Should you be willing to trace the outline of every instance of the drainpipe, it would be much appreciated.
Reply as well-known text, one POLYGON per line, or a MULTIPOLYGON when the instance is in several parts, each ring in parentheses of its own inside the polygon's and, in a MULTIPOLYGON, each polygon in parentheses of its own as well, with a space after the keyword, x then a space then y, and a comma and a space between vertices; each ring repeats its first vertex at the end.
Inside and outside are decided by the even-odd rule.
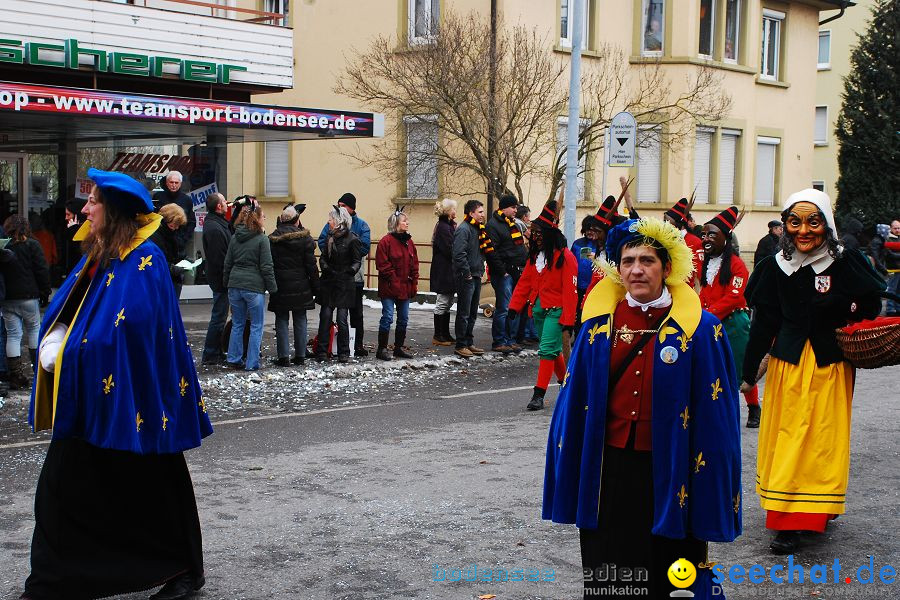
POLYGON ((818 25, 821 26, 828 23, 838 19, 842 17, 845 13, 845 9, 850 5, 850 1, 841 1, 838 14, 819 22, 818 25))

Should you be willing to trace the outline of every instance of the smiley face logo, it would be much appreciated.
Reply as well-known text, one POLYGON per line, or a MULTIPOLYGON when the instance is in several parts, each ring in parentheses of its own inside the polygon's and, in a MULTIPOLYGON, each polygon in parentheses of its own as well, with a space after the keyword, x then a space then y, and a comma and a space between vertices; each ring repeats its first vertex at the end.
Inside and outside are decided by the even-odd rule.
POLYGON ((673 586, 680 589, 684 589, 689 587, 696 581, 696 568, 691 562, 683 558, 680 558, 669 567, 667 573, 668 579, 673 586))

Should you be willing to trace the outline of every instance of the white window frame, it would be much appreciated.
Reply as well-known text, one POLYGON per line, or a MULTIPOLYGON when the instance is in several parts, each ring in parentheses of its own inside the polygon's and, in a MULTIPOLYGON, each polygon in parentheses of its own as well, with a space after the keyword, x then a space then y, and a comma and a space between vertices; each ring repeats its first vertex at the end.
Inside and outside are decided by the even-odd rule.
POLYGON ((817 60, 817 70, 827 70, 831 68, 831 49, 832 29, 827 29, 818 31, 817 60), (819 48, 821 45, 821 39, 826 36, 828 41, 827 48, 828 57, 826 62, 818 62, 819 48))
MULTIPOLYGON (((702 58, 712 59, 715 51, 715 44, 716 12, 716 8, 718 4, 718 0, 710 0, 710 8, 712 13, 710 17, 709 46, 709 53, 706 54, 699 52, 699 35, 698 38, 698 56, 702 58)), ((700 29, 698 20, 698 33, 700 29)))
POLYGON ((434 131, 435 135, 433 140, 435 145, 438 143, 437 116, 432 114, 430 115, 408 115, 403 117, 406 149, 405 198, 437 198, 438 194, 437 158, 434 154, 433 165, 424 165, 425 158, 420 158, 413 160, 412 156, 420 155, 418 152, 414 153, 410 153, 410 144, 409 125, 413 125, 434 124, 434 131), (424 185, 420 186, 410 185, 412 168, 423 168, 423 164, 425 168, 431 168, 434 172, 433 181, 428 181, 429 184, 433 183, 434 194, 426 196, 420 195, 412 188, 419 187, 424 188, 424 185))
POLYGON ((641 0, 641 23, 640 50, 642 56, 662 56, 665 45, 665 40, 666 32, 665 28, 666 0, 641 0), (645 36, 647 28, 647 10, 651 2, 660 2, 662 5, 662 10, 660 26, 660 51, 645 50, 645 36))
MULTIPOLYGON (((737 64, 740 56, 741 30, 742 25, 741 20, 742 6, 743 0, 735 0, 737 7, 735 15, 736 19, 735 28, 734 51, 734 58, 729 58, 725 56, 725 51, 723 47, 723 62, 731 64, 737 64)), ((725 1, 724 8, 724 16, 723 16, 725 28, 725 42, 727 45, 727 29, 728 23, 727 0, 725 1)))
POLYGON ((694 186, 696 190, 695 202, 698 204, 710 204, 710 191, 712 180, 713 151, 715 132, 715 128, 698 126, 695 131, 695 136, 693 170, 694 186), (700 144, 701 135, 708 140, 707 143, 705 166, 700 160, 702 157, 700 150, 701 146, 700 144), (705 181, 697 175, 704 175, 698 172, 698 168, 705 168, 705 181))
POLYGON ((264 196, 269 197, 288 197, 290 193, 290 141, 274 141, 272 142, 264 142, 264 196), (283 154, 270 154, 270 150, 280 150, 283 154), (283 172, 277 172, 278 168, 283 168, 283 172), (277 178, 277 182, 272 180, 277 178))
POLYGON ((662 190, 663 170, 664 166, 662 154, 662 141, 661 137, 662 133, 659 125, 645 125, 638 128, 643 131, 655 130, 656 137, 657 141, 655 146, 657 165, 657 184, 655 189, 649 190, 646 187, 646 182, 649 178, 641 175, 645 167, 641 166, 645 154, 651 149, 642 147, 636 147, 637 159, 637 187, 635 191, 635 199, 640 203, 654 203, 659 204, 662 200, 662 190), (647 195, 647 191, 652 192, 650 197, 647 195))
POLYGON ((438 21, 439 15, 434 15, 434 9, 439 7, 438 0, 428 0, 425 7, 425 14, 422 16, 427 19, 430 24, 429 32, 423 36, 416 35, 416 0, 408 0, 407 4, 408 16, 408 41, 410 45, 432 43, 434 36, 434 28, 438 21))
POLYGON ((824 109, 824 121, 823 136, 820 138, 817 137, 818 132, 816 131, 817 127, 814 120, 814 146, 828 146, 828 135, 829 111, 827 105, 815 105, 816 121, 818 118, 818 113, 819 109, 824 109))
POLYGON ((782 143, 780 138, 764 136, 757 136, 756 152, 754 157, 755 161, 754 178, 754 204, 760 206, 774 206, 777 194, 776 185, 778 170, 778 146, 782 143), (759 201, 760 192, 759 179, 759 145, 773 146, 773 158, 771 186, 772 197, 771 202, 766 203, 759 201))
POLYGON ((825 186, 826 184, 824 180, 812 180, 811 184, 813 189, 816 189, 820 191, 825 192, 825 186), (821 186, 821 189, 815 186, 821 186))
MULTIPOLYGON (((566 152, 561 165, 565 169, 567 159, 568 131, 568 117, 558 117, 557 122, 557 155, 561 152, 566 152), (561 136, 561 132, 566 134, 561 136)), ((586 198, 587 190, 586 183, 587 153, 579 159, 576 187, 578 195, 577 201, 582 201, 586 198)), ((590 121, 583 118, 579 120, 579 133, 589 125, 590 121)), ((565 182, 565 172, 562 181, 565 182)))
MULTIPOLYGON (((560 21, 559 25, 560 31, 560 46, 566 48, 572 48, 572 25, 574 22, 574 8, 576 0, 559 0, 560 6, 560 21), (562 15, 563 8, 562 3, 565 1, 567 5, 566 13, 567 25, 567 35, 563 36, 562 31, 562 15)), ((595 4, 595 0, 584 0, 585 8, 583 23, 583 29, 582 50, 590 48, 591 18, 591 7, 595 4)))
POLYGON ((738 183, 737 172, 738 174, 738 162, 741 156, 740 149, 742 130, 728 129, 723 128, 720 133, 719 145, 717 149, 718 154, 717 195, 717 203, 732 205, 736 203, 736 195, 738 183), (731 163, 731 170, 726 180, 725 173, 723 155, 723 150, 726 145, 724 141, 725 137, 734 138, 734 148, 731 163), (726 190, 730 190, 730 197, 725 197, 722 193, 726 190), (730 178, 730 187, 725 185, 730 178))
POLYGON ((764 8, 763 12, 761 36, 761 52, 760 77, 762 79, 778 81, 780 73, 780 53, 781 49, 784 23, 786 14, 782 12, 764 8), (774 27, 775 42, 773 51, 774 55, 774 73, 766 73, 770 49, 768 42, 773 34, 771 29, 774 27))

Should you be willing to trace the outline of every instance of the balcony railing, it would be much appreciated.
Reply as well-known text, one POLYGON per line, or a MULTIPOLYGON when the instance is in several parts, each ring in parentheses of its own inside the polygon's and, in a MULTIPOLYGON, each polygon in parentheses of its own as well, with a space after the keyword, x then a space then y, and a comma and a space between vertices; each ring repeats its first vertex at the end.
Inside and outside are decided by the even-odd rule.
POLYGON ((127 4, 191 14, 199 14, 222 18, 280 26, 287 26, 287 17, 281 13, 263 11, 235 6, 231 6, 220 3, 196 0, 103 0, 102 1, 127 4))

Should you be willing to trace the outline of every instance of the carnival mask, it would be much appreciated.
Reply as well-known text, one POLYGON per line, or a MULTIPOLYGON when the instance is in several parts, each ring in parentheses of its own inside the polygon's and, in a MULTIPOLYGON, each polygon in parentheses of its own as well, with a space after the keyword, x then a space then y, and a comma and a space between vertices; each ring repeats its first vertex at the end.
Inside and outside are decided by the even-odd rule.
POLYGON ((815 204, 808 202, 798 202, 791 207, 785 223, 786 232, 799 252, 808 253, 820 247, 825 242, 826 222, 825 217, 815 204))
POLYGON ((725 247, 727 240, 725 234, 716 226, 708 223, 702 227, 701 239, 702 245, 706 255, 712 257, 721 255, 725 247))

